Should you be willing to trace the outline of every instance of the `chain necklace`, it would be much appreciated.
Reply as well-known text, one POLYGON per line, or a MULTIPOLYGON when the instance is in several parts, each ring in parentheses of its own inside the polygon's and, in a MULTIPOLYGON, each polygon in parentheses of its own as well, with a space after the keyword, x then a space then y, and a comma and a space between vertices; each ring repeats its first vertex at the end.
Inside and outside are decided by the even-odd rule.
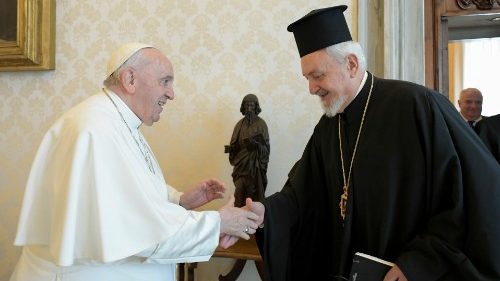
POLYGON ((131 135, 139 150, 143 156, 150 171, 154 174, 155 174, 153 163, 150 156, 149 150, 147 147, 139 132, 138 135, 139 140, 138 142, 132 131, 115 102, 110 96, 106 90, 107 89, 103 88, 103 91, 110 100, 116 109, 131 135), (141 146, 142 144, 142 148, 141 150, 141 146), (138 143, 140 142, 141 144, 138 143))
POLYGON ((352 169, 354 160, 358 145, 361 133, 364 123, 365 116, 368 106, 372 92, 374 79, 372 74, 371 84, 369 94, 365 106, 359 128, 355 145, 351 159, 349 170, 347 176, 346 176, 345 172, 343 155, 342 144, 340 115, 338 121, 338 129, 340 152, 342 169, 343 181, 344 182, 343 189, 343 193, 341 196, 339 204, 342 219, 344 222, 347 208, 348 194, 350 184, 351 174, 352 169))

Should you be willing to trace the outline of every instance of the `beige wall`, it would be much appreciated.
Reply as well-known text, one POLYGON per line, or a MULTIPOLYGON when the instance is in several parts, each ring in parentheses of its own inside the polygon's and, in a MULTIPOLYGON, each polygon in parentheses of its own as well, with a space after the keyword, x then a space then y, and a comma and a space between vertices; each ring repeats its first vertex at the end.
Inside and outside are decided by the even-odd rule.
MULTIPOLYGON (((69 108, 100 89, 103 78, 106 60, 112 48, 127 41, 140 41, 155 45, 169 56, 174 64, 176 98, 167 104, 160 122, 143 130, 163 168, 167 181, 181 190, 206 177, 215 176, 225 181, 231 193, 233 189, 230 173, 232 169, 222 148, 228 143, 235 123, 240 119, 239 106, 243 96, 251 92, 258 96, 263 110, 261 115, 268 123, 271 142, 268 195, 280 190, 290 167, 299 157, 321 113, 318 100, 308 94, 306 81, 301 75, 299 60, 292 34, 286 31, 287 25, 314 8, 350 3, 350 1, 264 0, 259 1, 233 0, 172 1, 158 0, 145 1, 139 0, 82 1, 67 0, 56 2, 56 70, 40 72, 0 72, 0 281, 7 281, 20 253, 20 248, 12 246, 24 189, 31 163, 43 134, 54 120, 69 108)), ((208 263, 199 264, 197 280, 216 280, 219 273, 226 273, 232 264, 228 260, 214 259, 208 263)), ((250 262, 239 280, 256 280, 255 266, 250 262)), ((355 22, 356 9, 355 5, 346 11, 348 22, 355 22)), ((207 207, 216 208, 224 202, 220 201, 207 207)))

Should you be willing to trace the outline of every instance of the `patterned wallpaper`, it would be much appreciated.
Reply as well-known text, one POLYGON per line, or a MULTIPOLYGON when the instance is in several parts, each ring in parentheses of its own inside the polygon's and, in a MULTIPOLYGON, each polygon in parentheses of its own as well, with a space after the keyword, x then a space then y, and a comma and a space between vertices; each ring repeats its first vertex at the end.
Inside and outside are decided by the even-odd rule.
MULTIPOLYGON (((56 10, 56 67, 55 71, 0 72, 0 196, 0 281, 7 281, 20 253, 20 248, 12 246, 23 194, 31 163, 43 135, 54 120, 72 106, 100 89, 104 76, 106 59, 114 47, 129 41, 140 41, 154 45, 165 52, 174 64, 176 98, 166 105, 161 121, 150 127, 142 129, 160 162, 168 182, 182 190, 200 180, 212 176, 222 179, 232 193, 234 187, 230 176, 232 169, 222 147, 229 142, 235 123, 242 117, 239 111, 241 100, 246 93, 255 93, 259 98, 262 109, 261 117, 268 123, 271 142, 268 195, 281 189, 289 169, 300 155, 321 113, 319 102, 308 93, 306 80, 301 75, 299 59, 292 33, 286 32, 286 26, 312 9, 341 4, 353 4, 346 12, 349 22, 354 22, 356 12, 355 1, 263 0, 201 0, 197 1, 171 0, 123 0, 97 1, 58 0, 56 10)), ((220 259, 215 259, 198 265, 196 280, 216 280, 219 273, 227 273, 232 262, 220 259)), ((253 263, 248 263, 240 280, 256 280, 257 276, 253 263)), ((206 207, 211 209, 222 206, 223 200, 206 207)))

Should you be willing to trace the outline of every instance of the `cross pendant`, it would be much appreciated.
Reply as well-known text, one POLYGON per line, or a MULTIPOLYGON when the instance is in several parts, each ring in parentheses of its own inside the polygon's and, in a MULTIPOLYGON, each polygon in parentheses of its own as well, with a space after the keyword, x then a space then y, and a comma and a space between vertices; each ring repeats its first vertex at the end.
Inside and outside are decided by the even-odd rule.
POLYGON ((348 194, 348 190, 347 186, 344 185, 343 188, 343 193, 341 196, 341 198, 339 204, 342 219, 345 220, 346 211, 347 207, 348 194))

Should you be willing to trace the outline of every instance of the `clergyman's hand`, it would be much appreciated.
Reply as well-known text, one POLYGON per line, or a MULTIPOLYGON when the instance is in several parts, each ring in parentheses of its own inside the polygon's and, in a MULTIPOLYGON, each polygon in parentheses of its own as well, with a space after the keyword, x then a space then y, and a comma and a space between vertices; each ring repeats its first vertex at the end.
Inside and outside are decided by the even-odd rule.
POLYGON ((243 208, 248 210, 252 212, 258 216, 258 218, 256 222, 260 228, 264 228, 264 221, 265 207, 261 202, 255 201, 255 202, 250 198, 246 198, 246 204, 243 208))
POLYGON ((223 194, 226 189, 223 183, 215 179, 209 179, 201 182, 194 187, 188 190, 181 195, 179 204, 185 208, 191 210, 199 207, 213 200, 223 198, 223 194))
POLYGON ((385 277, 383 281, 408 281, 404 274, 403 273, 397 265, 394 265, 388 272, 385 276, 385 277))

